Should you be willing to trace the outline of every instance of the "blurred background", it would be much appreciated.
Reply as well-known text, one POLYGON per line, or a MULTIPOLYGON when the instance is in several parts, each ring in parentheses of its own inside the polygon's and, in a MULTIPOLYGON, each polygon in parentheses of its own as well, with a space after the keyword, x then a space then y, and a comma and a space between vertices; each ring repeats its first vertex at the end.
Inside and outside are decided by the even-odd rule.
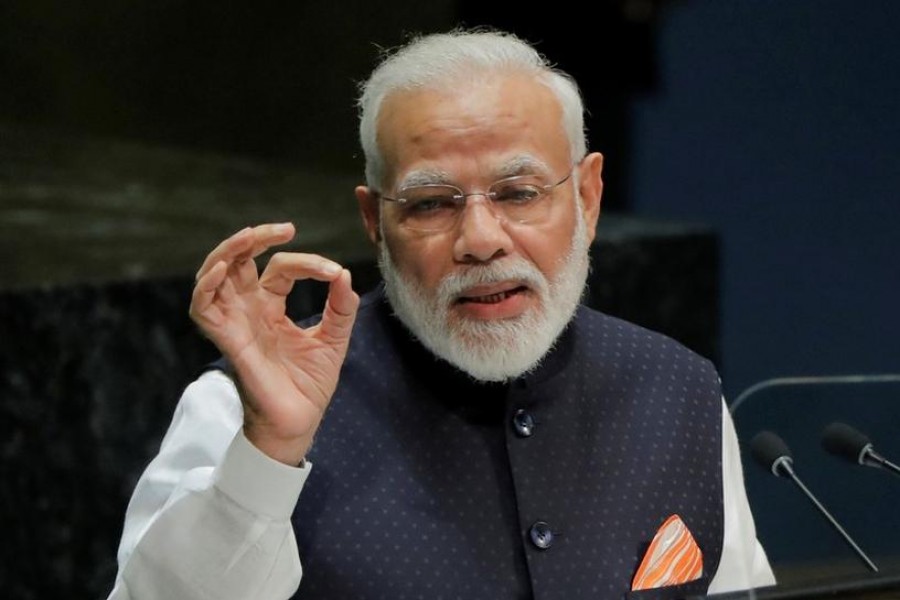
MULTIPOLYGON (((617 273, 590 286, 598 305, 678 338, 718 363, 729 400, 757 381, 781 375, 900 372, 900 268, 895 250, 900 207, 900 6, 893 0, 619 0, 526 9, 522 3, 463 0, 360 2, 231 3, 134 0, 128 3, 7 0, 0 5, 0 503, 0 521, 12 543, 0 543, 0 577, 9 598, 103 597, 116 574, 114 556, 126 500, 141 469, 154 452, 182 387, 215 352, 196 335, 185 316, 192 273, 212 244, 244 224, 285 218, 297 222, 301 246, 360 266, 359 283, 375 282, 351 193, 364 168, 356 137, 355 87, 376 64, 379 49, 398 45, 412 33, 446 30, 457 25, 493 25, 522 35, 579 81, 586 100, 591 148, 606 153, 606 247, 594 248, 599 273, 617 273), (692 265, 683 276, 664 262, 675 253, 692 265), (663 292, 631 279, 639 266, 643 278, 665 283, 663 292), (653 314, 644 319, 628 310, 646 305, 653 314)), ((820 405, 814 398, 790 421, 818 423, 859 400, 847 395, 820 405)), ((782 563, 820 557, 785 537, 772 554, 782 563)), ((894 428, 882 445, 898 451, 897 418, 871 418, 894 428)), ((299 313, 315 311, 316 291, 296 301, 299 313)), ((892 390, 879 390, 877 401, 891 407, 900 399, 892 390)), ((885 480, 885 506, 900 489, 885 480)), ((764 485, 753 509, 767 510, 764 485)), ((766 422, 751 426, 777 428, 778 410, 766 422)))

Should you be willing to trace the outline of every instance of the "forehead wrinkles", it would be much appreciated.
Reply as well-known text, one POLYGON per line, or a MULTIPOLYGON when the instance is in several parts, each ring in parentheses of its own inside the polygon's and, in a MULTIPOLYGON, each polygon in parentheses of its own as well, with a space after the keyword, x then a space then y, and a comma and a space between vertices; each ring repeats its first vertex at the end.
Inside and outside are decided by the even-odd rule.
MULTIPOLYGON (((465 70, 463 82, 458 75, 447 74, 420 87, 395 89, 384 97, 375 120, 375 139, 384 165, 379 184, 396 189, 400 186, 407 169, 449 170, 456 179, 466 175, 486 179, 490 177, 487 166, 497 170, 494 161, 519 152, 527 152, 551 161, 558 169, 571 159, 571 146, 560 100, 542 77, 535 77, 534 73, 477 70, 465 70), (471 166, 466 170, 446 161, 453 156, 471 166), (441 82, 454 84, 448 87, 441 82)), ((516 171, 513 166, 497 177, 516 171)))
MULTIPOLYGON (((516 176, 525 175, 552 176, 552 170, 546 162, 530 154, 519 154, 502 162, 499 166, 489 169, 489 177, 494 181, 516 176)), ((397 188, 402 189, 416 186, 441 184, 448 185, 458 185, 458 181, 447 170, 425 168, 427 169, 417 169, 406 173, 398 183, 397 188)))

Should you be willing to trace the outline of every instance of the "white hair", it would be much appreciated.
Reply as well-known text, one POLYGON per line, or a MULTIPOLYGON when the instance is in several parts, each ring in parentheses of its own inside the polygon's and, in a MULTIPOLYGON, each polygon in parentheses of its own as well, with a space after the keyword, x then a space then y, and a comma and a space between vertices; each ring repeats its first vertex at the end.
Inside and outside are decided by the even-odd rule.
POLYGON ((384 99, 392 93, 419 88, 434 89, 463 84, 476 77, 498 72, 515 74, 522 73, 533 76, 553 92, 561 106, 563 125, 567 133, 573 163, 581 159, 587 152, 582 100, 577 84, 569 75, 555 68, 530 45, 512 34, 494 31, 477 30, 473 31, 455 30, 448 33, 426 35, 414 39, 408 44, 388 53, 366 82, 362 84, 358 105, 360 113, 359 137, 366 160, 366 185, 379 190, 384 182, 385 165, 377 143, 377 120, 384 99))

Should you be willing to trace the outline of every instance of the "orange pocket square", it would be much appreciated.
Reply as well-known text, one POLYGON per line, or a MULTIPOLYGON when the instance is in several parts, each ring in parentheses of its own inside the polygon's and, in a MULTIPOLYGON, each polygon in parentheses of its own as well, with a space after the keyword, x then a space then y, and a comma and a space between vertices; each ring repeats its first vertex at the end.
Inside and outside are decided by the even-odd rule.
POLYGON ((702 552, 687 527, 678 515, 673 515, 667 518, 655 535, 632 581, 632 591, 650 589, 686 583, 702 577, 702 552))

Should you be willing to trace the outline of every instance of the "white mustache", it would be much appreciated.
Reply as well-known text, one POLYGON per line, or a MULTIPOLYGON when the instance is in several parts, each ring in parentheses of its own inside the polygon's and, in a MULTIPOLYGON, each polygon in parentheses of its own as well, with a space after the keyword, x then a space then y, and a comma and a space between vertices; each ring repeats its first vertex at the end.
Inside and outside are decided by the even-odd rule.
POLYGON ((524 259, 516 258, 504 263, 493 262, 488 264, 468 267, 464 270, 452 273, 443 278, 438 288, 437 297, 445 306, 459 298, 465 291, 475 286, 510 281, 515 281, 540 292, 546 291, 548 287, 547 281, 541 272, 533 265, 524 259))

